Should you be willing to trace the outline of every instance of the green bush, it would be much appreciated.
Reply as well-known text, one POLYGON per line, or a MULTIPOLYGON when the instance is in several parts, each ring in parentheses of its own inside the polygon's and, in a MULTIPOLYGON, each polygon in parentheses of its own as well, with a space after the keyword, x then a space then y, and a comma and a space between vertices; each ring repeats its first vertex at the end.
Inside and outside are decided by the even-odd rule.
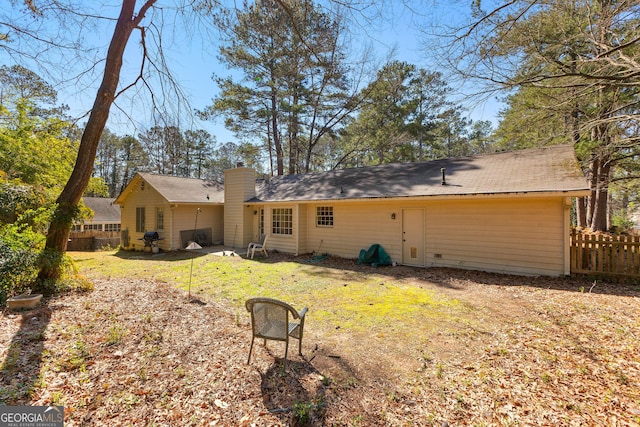
MULTIPOLYGON (((0 182, 0 306, 5 306, 7 298, 15 295, 34 292, 50 295, 73 290, 91 290, 94 284, 78 275, 71 259, 64 254, 54 251, 44 251, 45 234, 56 206, 51 198, 42 187, 26 185, 16 182, 0 182), (38 281, 38 274, 41 266, 53 264, 60 266, 63 276, 58 280, 38 281)), ((87 207, 78 207, 71 210, 69 223, 87 213, 87 207)))
POLYGON ((0 223, 5 224, 9 224, 34 220, 22 216, 28 212, 35 212, 39 208, 48 204, 46 195, 42 190, 38 190, 36 187, 22 184, 15 182, 0 182, 0 223))
POLYGON ((44 241, 44 236, 32 230, 28 225, 7 224, 0 227, 0 305, 4 306, 7 298, 17 294, 29 293, 38 273, 38 264, 39 250, 44 241))
POLYGON ((39 266, 55 265, 59 266, 61 274, 60 278, 55 280, 54 279, 40 280, 33 284, 32 290, 45 295, 50 295, 59 294, 72 291, 92 291, 94 287, 93 283, 79 273, 76 266, 71 257, 64 253, 45 249, 39 253, 39 266))
POLYGON ((627 214, 626 212, 618 212, 613 214, 612 219, 613 232, 622 233, 627 233, 632 231, 635 225, 631 218, 627 214))

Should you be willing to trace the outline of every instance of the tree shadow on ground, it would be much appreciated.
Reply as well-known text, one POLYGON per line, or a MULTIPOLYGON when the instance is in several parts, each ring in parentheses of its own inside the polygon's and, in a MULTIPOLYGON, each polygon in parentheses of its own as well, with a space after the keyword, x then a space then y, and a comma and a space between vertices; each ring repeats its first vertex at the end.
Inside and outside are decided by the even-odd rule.
POLYGON ((199 250, 182 250, 165 252, 164 250, 157 253, 153 253, 148 251, 143 251, 127 250, 119 249, 113 256, 126 260, 147 261, 182 261, 191 259, 195 259, 206 256, 210 253, 205 249, 199 250))
POLYGON ((46 330, 51 319, 52 309, 47 305, 43 305, 35 309, 19 312, 4 311, 3 316, 8 318, 19 317, 20 326, 12 338, 6 350, 6 354, 0 368, 0 405, 29 405, 33 391, 38 385, 43 357, 46 330))

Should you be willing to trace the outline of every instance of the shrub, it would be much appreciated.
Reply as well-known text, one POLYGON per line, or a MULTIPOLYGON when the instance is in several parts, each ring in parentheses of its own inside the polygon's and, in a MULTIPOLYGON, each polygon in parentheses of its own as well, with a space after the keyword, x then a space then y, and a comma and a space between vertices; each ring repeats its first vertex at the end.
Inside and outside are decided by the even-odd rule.
MULTIPOLYGON (((25 185, 17 181, 0 182, 0 306, 4 306, 8 297, 19 294, 36 292, 48 295, 73 290, 91 290, 94 285, 86 279, 79 276, 70 258, 63 253, 52 251, 44 251, 45 234, 56 206, 50 194, 40 186, 25 185), (37 277, 41 266, 54 263, 59 266, 62 272, 60 280, 37 281, 37 277)), ((70 223, 88 213, 87 207, 78 207, 71 212, 70 223)))
POLYGON ((22 214, 31 211, 36 211, 41 207, 49 204, 45 193, 35 187, 14 182, 0 182, 0 223, 5 224, 9 224, 26 221, 22 214))
POLYGON ((612 223, 613 229, 612 231, 620 233, 627 233, 632 231, 635 225, 633 221, 626 212, 619 212, 613 214, 612 219, 612 223))
POLYGON ((39 249, 44 241, 44 236, 32 230, 28 225, 8 224, 0 227, 0 304, 4 305, 8 297, 18 294, 29 292, 38 274, 38 259, 39 249))

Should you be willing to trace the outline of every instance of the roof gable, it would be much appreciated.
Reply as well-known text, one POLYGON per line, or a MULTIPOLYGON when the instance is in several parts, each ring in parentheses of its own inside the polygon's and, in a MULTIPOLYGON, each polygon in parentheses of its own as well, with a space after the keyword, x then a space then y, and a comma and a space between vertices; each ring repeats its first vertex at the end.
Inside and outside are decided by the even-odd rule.
POLYGON ((309 174, 281 176, 260 183, 254 201, 290 201, 412 197, 478 195, 543 192, 586 192, 589 188, 576 159, 573 146, 563 145, 470 157, 404 164, 398 163, 309 174), (442 168, 445 175, 445 184, 442 183, 442 168))
POLYGON ((137 173, 117 199, 116 203, 120 204, 124 203, 124 199, 132 192, 134 188, 144 182, 154 189, 169 203, 210 204, 220 204, 224 203, 224 192, 223 185, 215 181, 147 173, 137 173))

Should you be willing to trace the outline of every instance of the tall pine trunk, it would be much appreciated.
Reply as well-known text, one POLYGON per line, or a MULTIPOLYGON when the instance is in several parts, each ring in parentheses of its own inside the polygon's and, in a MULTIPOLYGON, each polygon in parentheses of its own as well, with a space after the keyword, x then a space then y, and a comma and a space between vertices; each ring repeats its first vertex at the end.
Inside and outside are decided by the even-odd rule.
POLYGON ((580 228, 587 228, 587 214, 586 203, 587 201, 585 197, 581 197, 576 199, 576 216, 577 226, 580 228))
POLYGON ((595 184, 591 191, 592 208, 590 222, 590 228, 594 231, 607 231, 607 213, 609 176, 611 169, 611 162, 607 159, 599 158, 596 165, 594 165, 594 178, 592 182, 595 184))
POLYGON ((284 153, 279 133, 278 122, 278 109, 276 93, 275 94, 276 89, 272 88, 273 92, 271 95, 271 115, 273 140, 276 154, 277 173, 278 177, 284 175, 284 153))

